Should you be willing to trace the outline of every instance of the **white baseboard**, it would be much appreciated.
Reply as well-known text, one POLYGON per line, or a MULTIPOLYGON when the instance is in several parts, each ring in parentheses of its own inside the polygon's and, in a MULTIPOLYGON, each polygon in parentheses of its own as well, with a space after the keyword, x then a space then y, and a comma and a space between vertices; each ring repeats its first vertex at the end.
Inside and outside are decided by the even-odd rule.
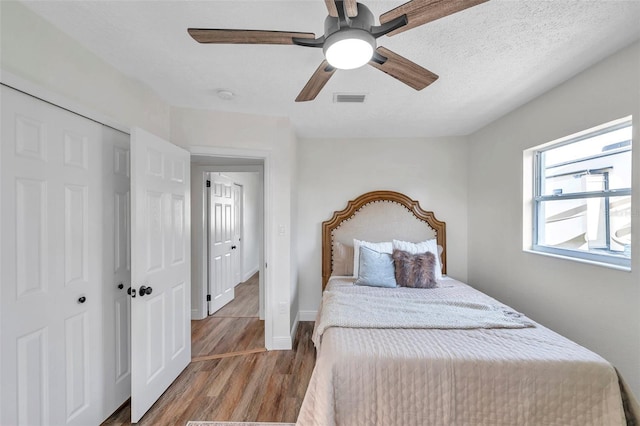
POLYGON ((199 309, 191 309, 191 320, 199 320, 203 319, 207 317, 207 315, 202 313, 199 309))
POLYGON ((295 342, 295 337, 297 330, 299 322, 299 311, 295 318, 290 332, 291 338, 292 343, 295 342))
POLYGON ((291 350, 292 348, 292 341, 290 336, 274 336, 272 339, 272 346, 269 350, 291 350))
POLYGON ((299 323, 300 313, 298 313, 295 318, 292 326, 290 332, 290 336, 273 337, 272 344, 272 350, 292 350, 293 344, 299 323))
POLYGON ((248 280, 255 274, 259 271, 259 268, 257 266, 251 270, 243 275, 242 282, 244 282, 248 280))
POLYGON ((299 318, 299 321, 316 321, 317 311, 305 310, 300 310, 298 314, 297 318, 299 318))

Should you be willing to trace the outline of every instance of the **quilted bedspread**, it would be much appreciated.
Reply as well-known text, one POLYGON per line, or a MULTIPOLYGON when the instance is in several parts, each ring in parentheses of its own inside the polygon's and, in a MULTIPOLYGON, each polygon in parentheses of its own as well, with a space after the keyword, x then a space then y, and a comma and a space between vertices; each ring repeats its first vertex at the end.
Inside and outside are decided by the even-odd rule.
MULTIPOLYGON (((323 330, 321 346, 317 347, 317 360, 298 420, 297 425, 418 425, 422 426, 545 425, 626 425, 618 374, 607 361, 583 347, 534 322, 534 327, 516 328, 439 329, 433 328, 363 328, 332 326, 323 330)), ((328 291, 357 295, 407 299, 427 298, 432 301, 460 301, 508 307, 460 282, 445 277, 435 289, 396 288, 392 289, 354 286, 352 279, 334 279, 329 284, 328 291)), ((322 305, 316 325, 322 322, 322 316, 333 310, 322 305)))

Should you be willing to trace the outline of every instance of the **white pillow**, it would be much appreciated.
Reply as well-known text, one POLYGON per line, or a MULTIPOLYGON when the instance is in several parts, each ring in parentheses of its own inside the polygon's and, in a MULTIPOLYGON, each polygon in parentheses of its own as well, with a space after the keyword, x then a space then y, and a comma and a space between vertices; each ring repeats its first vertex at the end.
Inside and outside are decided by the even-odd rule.
POLYGON ((412 254, 420 254, 430 252, 434 254, 436 258, 436 263, 435 276, 436 280, 442 280, 442 268, 436 239, 431 239, 426 241, 418 243, 414 243, 397 240, 393 240, 392 247, 394 249, 405 251, 412 254))
POLYGON ((353 276, 358 279, 359 267, 359 262, 360 246, 367 247, 380 253, 392 254, 393 250, 393 246, 392 242, 385 242, 375 243, 353 239, 354 253, 354 257, 353 276))

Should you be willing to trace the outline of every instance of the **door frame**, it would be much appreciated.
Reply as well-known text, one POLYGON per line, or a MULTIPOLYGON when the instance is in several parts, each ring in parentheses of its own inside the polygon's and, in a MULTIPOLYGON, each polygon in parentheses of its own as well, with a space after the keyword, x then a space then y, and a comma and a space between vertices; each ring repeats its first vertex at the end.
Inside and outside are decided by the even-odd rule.
MULTIPOLYGON (((274 298, 272 294, 273 289, 271 271, 265 267, 269 262, 272 237, 269 224, 272 220, 270 209, 273 191, 271 184, 271 151, 267 150, 246 149, 203 146, 193 146, 189 147, 192 156, 207 157, 211 158, 211 163, 192 163, 193 167, 202 166, 209 166, 209 171, 222 172, 262 172, 262 243, 260 249, 259 274, 264 294, 262 300, 265 324, 265 348, 269 350, 273 349, 273 313, 270 308, 271 302, 274 298)), ((197 271, 200 277, 206 277, 206 239, 198 237, 199 230, 204 230, 206 225, 206 215, 204 205, 206 185, 202 184, 203 190, 199 195, 200 201, 199 206, 192 192, 193 211, 197 214, 192 222, 192 244, 202 255, 199 261, 201 270, 197 271)), ((196 285, 201 286, 206 283, 201 279, 196 285)), ((200 297, 202 303, 206 304, 205 297, 200 297)), ((191 274, 194 282, 195 274, 191 274)), ((191 254, 196 254, 194 249, 191 254)), ((206 297, 206 292, 201 295, 206 297)), ((200 179, 205 180, 204 176, 200 179)))
MULTIPOLYGON (((234 226, 239 231, 235 234, 240 236, 237 242, 238 248, 236 258, 237 261, 234 265, 234 275, 237 271, 240 277, 239 281, 235 282, 234 287, 245 281, 243 272, 244 262, 244 195, 244 185, 234 182, 233 187, 235 192, 235 186, 239 188, 240 199, 238 200, 234 195, 234 214, 240 217, 240 221, 235 221, 234 226), (236 214, 236 209, 240 211, 236 214)), ((261 316, 261 320, 265 317, 261 316)), ((261 179, 264 179, 263 175, 261 179)), ((263 263, 260 260, 259 263, 263 263)))

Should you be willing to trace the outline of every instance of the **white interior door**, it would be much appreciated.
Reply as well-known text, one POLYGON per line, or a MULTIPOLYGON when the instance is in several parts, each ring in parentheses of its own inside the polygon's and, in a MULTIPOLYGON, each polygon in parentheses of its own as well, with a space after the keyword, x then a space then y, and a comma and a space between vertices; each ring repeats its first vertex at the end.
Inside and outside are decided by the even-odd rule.
POLYGON ((232 190, 233 190, 233 213, 234 217, 232 227, 232 259, 234 275, 234 287, 242 282, 243 275, 242 270, 243 266, 242 262, 243 256, 242 232, 243 212, 243 186, 234 183, 232 190))
POLYGON ((131 412, 132 422, 136 423, 189 363, 191 357, 190 310, 190 156, 188 152, 141 129, 135 127, 131 133, 131 187, 132 195, 131 246, 132 262, 131 337, 131 364, 132 383, 131 412))
POLYGON ((233 249, 233 227, 234 223, 233 182, 228 178, 212 173, 210 177, 209 198, 209 276, 208 280, 209 286, 209 295, 208 312, 210 316, 234 299, 235 289, 233 263, 233 252, 238 250, 233 249))
POLYGON ((0 301, 1 368, 0 425, 87 425, 101 423, 103 393, 102 370, 102 297, 100 289, 102 277, 102 246, 101 125, 8 88, 1 87, 2 104, 0 165, 1 209, 0 228, 1 272, 0 301))
POLYGON ((102 135, 104 173, 104 233, 103 304, 104 330, 102 334, 105 349, 104 374, 104 383, 105 395, 104 404, 106 417, 112 413, 130 397, 131 393, 130 333, 131 301, 127 293, 131 283, 130 228, 130 154, 129 135, 103 126, 102 135))

